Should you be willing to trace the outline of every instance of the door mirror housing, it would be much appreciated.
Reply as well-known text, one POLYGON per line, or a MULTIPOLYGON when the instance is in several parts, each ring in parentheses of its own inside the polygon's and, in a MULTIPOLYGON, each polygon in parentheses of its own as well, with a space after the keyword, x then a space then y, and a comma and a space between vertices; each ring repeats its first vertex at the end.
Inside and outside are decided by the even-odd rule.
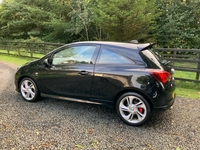
POLYGON ((49 59, 47 57, 44 61, 45 66, 48 67, 52 65, 49 63, 49 59))

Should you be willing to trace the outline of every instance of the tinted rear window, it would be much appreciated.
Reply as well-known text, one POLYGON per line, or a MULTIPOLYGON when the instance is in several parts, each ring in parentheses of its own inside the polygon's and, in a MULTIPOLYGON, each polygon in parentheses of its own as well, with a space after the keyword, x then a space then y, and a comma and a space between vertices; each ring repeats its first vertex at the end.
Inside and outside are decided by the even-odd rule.
POLYGON ((164 60, 160 54, 156 50, 152 49, 145 49, 147 50, 143 50, 139 53, 141 53, 141 56, 147 65, 148 67, 153 68, 162 68, 162 65, 160 65, 166 61, 167 60, 164 60))

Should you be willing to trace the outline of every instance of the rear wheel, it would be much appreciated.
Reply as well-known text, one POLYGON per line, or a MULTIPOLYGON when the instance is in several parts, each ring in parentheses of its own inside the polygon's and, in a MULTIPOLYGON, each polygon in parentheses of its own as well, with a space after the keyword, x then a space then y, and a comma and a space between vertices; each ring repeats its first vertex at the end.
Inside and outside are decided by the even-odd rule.
POLYGON ((129 92, 122 95, 121 95, 117 101, 116 106, 116 110, 119 116, 126 124, 134 126, 138 126, 143 124, 147 122, 151 116, 151 109, 149 104, 146 100, 145 98, 138 94, 133 92, 129 92))
POLYGON ((32 102, 38 100, 39 98, 39 92, 37 86, 33 80, 29 78, 24 78, 20 83, 20 92, 24 100, 32 102))

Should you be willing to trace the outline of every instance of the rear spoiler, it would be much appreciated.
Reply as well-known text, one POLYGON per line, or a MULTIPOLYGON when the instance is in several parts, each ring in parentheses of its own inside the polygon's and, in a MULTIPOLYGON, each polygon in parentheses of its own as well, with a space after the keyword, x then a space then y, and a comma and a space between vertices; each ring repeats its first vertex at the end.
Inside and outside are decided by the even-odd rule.
POLYGON ((143 44, 137 44, 137 48, 141 51, 146 49, 154 47, 152 46, 156 44, 157 43, 145 43, 143 44))

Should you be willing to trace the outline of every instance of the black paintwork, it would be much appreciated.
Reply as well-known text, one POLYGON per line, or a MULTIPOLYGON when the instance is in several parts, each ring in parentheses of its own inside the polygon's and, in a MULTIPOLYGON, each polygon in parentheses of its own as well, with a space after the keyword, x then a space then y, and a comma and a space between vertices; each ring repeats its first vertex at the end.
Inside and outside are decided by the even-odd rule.
POLYGON ((151 48, 151 44, 136 44, 113 42, 78 42, 65 45, 51 52, 42 58, 24 65, 16 71, 15 80, 16 90, 19 91, 19 84, 22 78, 29 77, 33 79, 38 87, 40 93, 45 96, 62 99, 66 98, 71 98, 85 100, 93 102, 97 102, 104 105, 113 106, 120 95, 126 92, 133 91, 140 94, 145 97, 154 111, 159 110, 164 110, 170 107, 174 102, 175 80, 172 78, 164 84, 160 83, 150 75, 149 71, 154 69, 170 71, 171 66, 153 62, 149 59, 149 55, 146 56, 142 53, 151 48), (52 55, 58 51, 66 47, 76 46, 77 45, 95 45, 96 49, 90 64, 78 64, 56 65, 52 65, 52 55), (99 55, 101 51, 102 47, 106 47, 130 59, 135 64, 126 64, 122 65, 110 64, 98 64, 99 55))

